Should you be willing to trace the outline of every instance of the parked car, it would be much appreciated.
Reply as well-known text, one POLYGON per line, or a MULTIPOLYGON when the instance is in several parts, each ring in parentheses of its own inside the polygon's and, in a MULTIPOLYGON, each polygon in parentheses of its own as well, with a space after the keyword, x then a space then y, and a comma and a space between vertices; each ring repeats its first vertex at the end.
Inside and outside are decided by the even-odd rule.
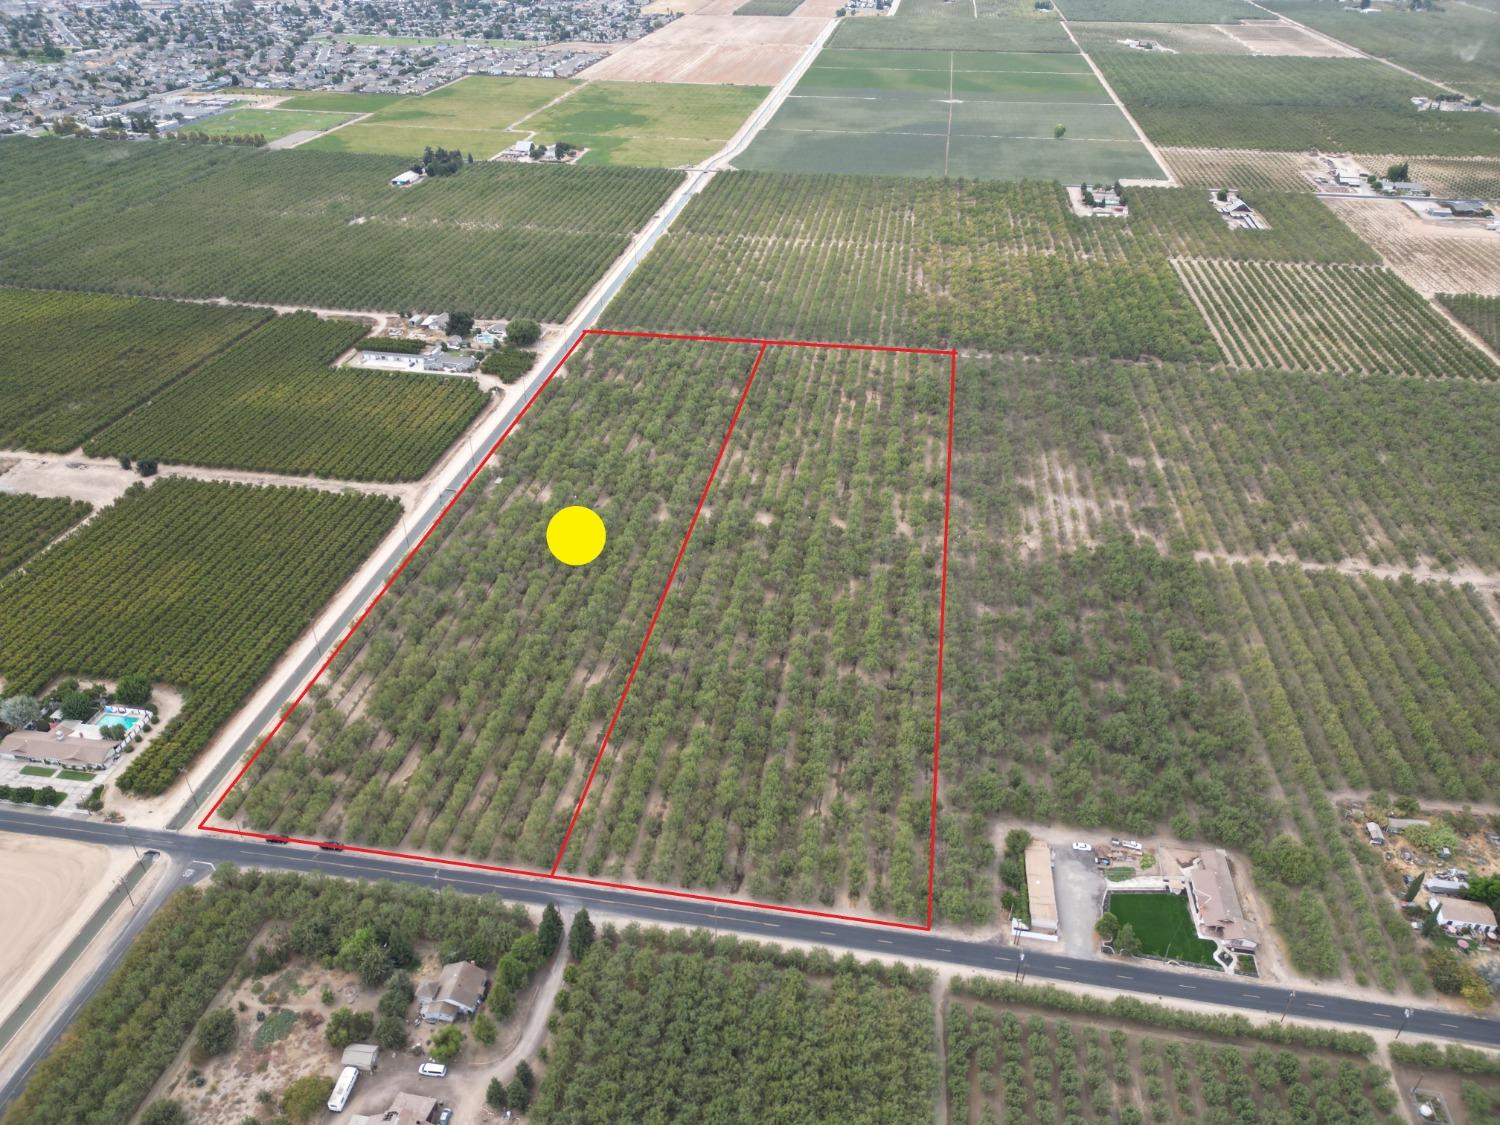
POLYGON ((339 841, 323 841, 318 844, 318 847, 323 850, 336 851, 344 851, 344 844, 339 841))
POLYGON ((1128 850, 1140 852, 1143 851, 1143 847, 1137 840, 1123 840, 1120 846, 1128 850))
POLYGON ((436 1125, 451 1125, 453 1118, 453 1111, 451 1107, 444 1106, 440 1110, 436 1125))
POLYGON ((419 1076, 426 1077, 442 1078, 446 1077, 448 1068, 445 1064, 429 1060, 419 1065, 418 1070, 419 1076))
POLYGON ((1074 842, 1072 845, 1072 850, 1080 852, 1087 852, 1092 851, 1092 847, 1090 844, 1083 842, 1074 842))

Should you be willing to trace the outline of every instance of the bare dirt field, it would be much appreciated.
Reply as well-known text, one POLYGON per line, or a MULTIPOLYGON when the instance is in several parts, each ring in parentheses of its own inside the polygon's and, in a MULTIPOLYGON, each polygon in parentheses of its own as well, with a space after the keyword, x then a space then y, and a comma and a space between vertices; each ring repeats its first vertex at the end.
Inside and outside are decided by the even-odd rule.
POLYGON ((1397 202, 1349 199, 1326 201, 1336 214, 1377 251, 1396 274, 1425 296, 1441 292, 1500 296, 1500 232, 1487 230, 1483 221, 1425 219, 1415 208, 1397 202))
MULTIPOLYGON (((731 0, 709 0, 699 14, 687 15, 620 50, 586 70, 585 77, 599 80, 717 84, 774 85, 784 78, 826 24, 828 16, 756 17, 718 14, 718 8, 731 0)), ((821 11, 824 0, 809 0, 809 4, 821 11)))
MULTIPOLYGON (((354 974, 313 966, 297 958, 282 972, 262 979, 231 983, 216 997, 209 1010, 226 1006, 236 1013, 236 1044, 224 1056, 194 1061, 189 1038, 143 1105, 165 1096, 181 1101, 195 1125, 235 1125, 262 1110, 256 1095, 268 1090, 276 1100, 291 1081, 308 1074, 337 1077, 341 1054, 327 1043, 324 1026, 330 1013, 340 1007, 373 1012, 382 990, 363 987, 354 974), (333 992, 333 1004, 322 1002, 324 987, 333 992)), ((380 1114, 401 1091, 434 1097, 454 1109, 457 1122, 494 1122, 501 1118, 485 1106, 484 1095, 491 1075, 507 1080, 513 1075, 515 1061, 537 1048, 546 1022, 530 1020, 534 1008, 549 1006, 561 981, 562 958, 544 969, 518 994, 513 1012, 500 1025, 496 1043, 485 1047, 473 1039, 471 1021, 458 1023, 466 1038, 461 1052, 444 1079, 422 1078, 416 1068, 427 1057, 426 1046, 436 1028, 413 1017, 408 1020, 408 1048, 396 1051, 382 1050, 376 1073, 361 1075, 347 1108, 350 1113, 380 1114)), ((433 949, 424 947, 422 967, 411 975, 416 982, 436 975, 441 966, 433 949)), ((275 923, 251 944, 262 944, 281 923, 275 923)), ((531 1055, 532 1066, 540 1073, 539 1059, 531 1055)))
POLYGON ((0 946, 0 1018, 8 1014, 62 951, 84 922, 134 861, 130 850, 114 850, 98 845, 13 835, 0 848, 0 895, 7 921, 5 940, 0 946))
POLYGON ((1358 52, 1342 44, 1290 23, 1257 21, 1252 23, 1225 25, 1216 25, 1216 30, 1245 47, 1253 54, 1264 56, 1336 58, 1341 57, 1358 57, 1358 52))

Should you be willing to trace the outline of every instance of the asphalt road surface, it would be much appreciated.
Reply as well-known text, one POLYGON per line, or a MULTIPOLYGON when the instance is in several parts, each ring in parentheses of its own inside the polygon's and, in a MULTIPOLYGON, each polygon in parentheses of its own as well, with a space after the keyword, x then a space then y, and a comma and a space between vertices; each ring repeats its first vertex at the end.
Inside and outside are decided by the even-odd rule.
POLYGON ((1024 950, 994 941, 963 940, 941 934, 901 930, 687 900, 673 900, 647 893, 574 885, 500 873, 456 871, 353 853, 326 852, 300 845, 275 845, 210 834, 147 831, 84 820, 0 809, 0 831, 69 838, 121 846, 159 849, 181 863, 222 863, 452 887, 466 893, 497 893, 512 901, 535 904, 552 901, 641 922, 692 925, 753 938, 810 942, 835 951, 885 955, 1016 975, 1026 981, 1092 985, 1152 999, 1198 1001, 1253 1013, 1326 1021, 1364 1030, 1398 1031, 1500 1048, 1500 1021, 1416 1007, 1407 1019, 1402 1004, 1356 999, 1304 988, 1294 990, 1203 970, 1157 968, 1144 962, 1074 958, 1033 946, 1024 950))

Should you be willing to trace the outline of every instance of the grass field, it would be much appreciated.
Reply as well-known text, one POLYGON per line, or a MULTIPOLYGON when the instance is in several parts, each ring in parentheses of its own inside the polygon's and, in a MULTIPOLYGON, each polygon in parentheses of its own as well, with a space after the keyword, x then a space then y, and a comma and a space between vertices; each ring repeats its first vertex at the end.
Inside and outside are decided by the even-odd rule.
POLYGON ((1197 937, 1189 912, 1186 896, 1178 894, 1127 892, 1110 895, 1106 906, 1122 923, 1133 926, 1146 954, 1206 965, 1214 965, 1215 943, 1197 937))
POLYGON ((374 110, 368 119, 302 146, 317 150, 419 156, 425 146, 452 148, 473 154, 476 160, 489 159, 520 137, 507 131, 509 127, 578 85, 570 80, 516 77, 470 76, 421 96, 402 98, 374 110))
POLYGON ((763 99, 767 91, 761 87, 615 82, 594 82, 525 121, 522 130, 535 132, 535 140, 546 145, 561 140, 589 150, 578 163, 671 167, 696 163, 719 150, 763 99))
POLYGON ((951 0, 903 0, 894 16, 870 16, 843 20, 829 45, 839 48, 899 48, 970 51, 1077 52, 1054 12, 1037 12, 1029 0, 971 0, 968 4, 951 0))
POLYGON ((277 108, 285 110, 309 110, 351 113, 371 113, 404 100, 402 95, 388 94, 317 91, 295 91, 278 104, 277 108))
POLYGON ((21 767, 19 772, 24 775, 38 777, 54 777, 57 772, 55 768, 32 765, 27 765, 21 767))
POLYGON ((216 134, 262 135, 269 141, 301 131, 325 131, 350 120, 352 115, 347 113, 314 110, 238 108, 183 126, 180 131, 216 134))
POLYGON ((563 140, 589 150, 580 164, 670 167, 691 164, 712 154, 734 133, 767 92, 758 87, 612 82, 582 84, 558 79, 496 78, 475 76, 419 97, 406 98, 376 110, 369 118, 302 146, 317 150, 376 153, 415 157, 427 146, 455 148, 485 161, 530 134, 539 144, 563 140))
POLYGON ((745 16, 768 16, 777 17, 790 16, 801 4, 804 0, 749 0, 735 9, 733 14, 745 16))
POLYGON ((1159 177, 1163 174, 1080 55, 1053 53, 831 49, 823 51, 772 120, 735 164, 742 168, 761 170, 1016 179, 1104 180, 1159 177))
POLYGON ((1242 20, 1273 19, 1265 11, 1242 0, 1057 0, 1057 6, 1069 22, 1097 22, 1226 23, 1242 20))

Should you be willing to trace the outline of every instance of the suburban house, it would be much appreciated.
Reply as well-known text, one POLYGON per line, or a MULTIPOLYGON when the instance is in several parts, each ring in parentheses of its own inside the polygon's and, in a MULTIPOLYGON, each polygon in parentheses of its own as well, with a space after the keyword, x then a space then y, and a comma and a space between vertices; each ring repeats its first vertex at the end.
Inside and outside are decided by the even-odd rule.
POLYGON ((46 732, 20 730, 12 732, 0 740, 0 755, 15 760, 79 770, 101 771, 109 767, 122 753, 126 742, 103 738, 99 733, 99 728, 90 724, 66 721, 46 732))
POLYGON ((1224 942, 1230 949, 1239 952, 1253 953, 1258 946, 1259 926, 1245 917, 1234 882, 1227 853, 1221 848, 1202 851, 1194 862, 1184 869, 1192 914, 1200 937, 1224 942))
POLYGON ((397 1094, 390 1107, 380 1114, 358 1114, 350 1118, 350 1125, 421 1125, 437 1121, 439 1106, 437 1099, 423 1095, 402 1092, 397 1094))
POLYGON ((473 355, 439 351, 418 357, 423 361, 422 369, 428 372, 453 375, 470 373, 475 370, 479 360, 473 355))
POLYGON ((423 982, 415 991, 421 1017, 429 1023, 452 1023, 464 1016, 473 1016, 488 991, 489 979, 485 971, 472 961, 446 963, 436 981, 423 982))
POLYGON ((1059 924, 1052 864, 1051 849, 1045 841, 1033 841, 1025 850, 1024 857, 1030 916, 1030 930, 1037 933, 1056 935, 1059 930, 1059 924))
POLYGON ((1496 933, 1498 926, 1494 911, 1486 904, 1468 900, 1439 895, 1428 898, 1428 906, 1435 914, 1437 922, 1452 934, 1468 932, 1488 935, 1496 933))
POLYGON ((1405 197, 1415 197, 1426 196, 1430 194, 1428 188, 1421 183, 1409 181, 1394 181, 1386 179, 1382 179, 1379 184, 1379 188, 1383 193, 1405 197))
POLYGON ((1491 213, 1489 207, 1482 200, 1450 200, 1445 205, 1447 212, 1454 217, 1465 218, 1481 218, 1488 217, 1491 213))
POLYGON ((531 156, 532 143, 531 139, 527 138, 515 142, 500 153, 498 159, 515 161, 530 160, 531 156))
POLYGON ((1386 842, 1385 836, 1379 825, 1373 821, 1366 822, 1366 830, 1372 844, 1383 847, 1386 842))

